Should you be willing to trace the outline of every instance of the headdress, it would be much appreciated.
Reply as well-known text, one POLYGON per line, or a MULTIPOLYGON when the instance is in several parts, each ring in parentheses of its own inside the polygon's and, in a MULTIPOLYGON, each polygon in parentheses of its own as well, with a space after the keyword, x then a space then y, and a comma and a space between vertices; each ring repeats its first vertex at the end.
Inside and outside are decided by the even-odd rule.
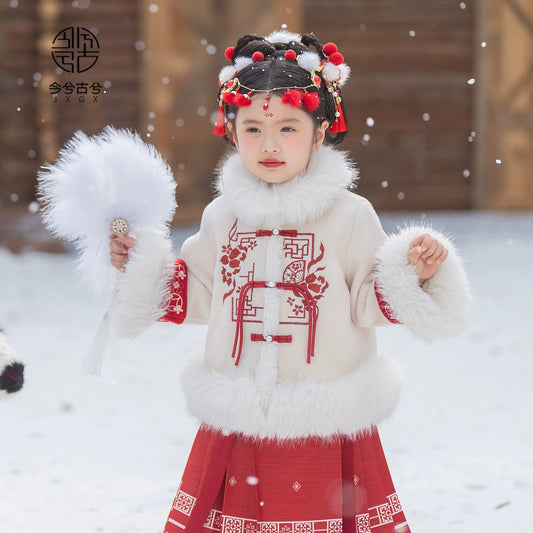
POLYGON ((340 88, 347 80, 350 74, 350 67, 344 62, 344 58, 334 43, 327 43, 322 48, 314 36, 302 36, 284 30, 271 33, 268 37, 249 36, 265 47, 281 51, 275 56, 265 56, 264 52, 257 50, 249 57, 236 54, 236 47, 230 47, 225 50, 225 58, 232 63, 222 68, 219 74, 219 109, 213 134, 225 135, 226 110, 228 106, 242 107, 250 105, 254 93, 265 93, 265 112, 267 108, 271 93, 283 93, 282 102, 313 112, 320 106, 319 91, 326 91, 333 100, 335 108, 335 119, 330 121, 329 131, 333 133, 346 132, 347 128, 341 104, 342 100, 340 88), (309 72, 309 84, 302 86, 275 87, 270 89, 258 89, 250 88, 242 84, 238 76, 242 70, 258 62, 278 60, 294 61, 299 67, 309 72), (307 45, 312 37, 318 52, 310 51, 307 45))

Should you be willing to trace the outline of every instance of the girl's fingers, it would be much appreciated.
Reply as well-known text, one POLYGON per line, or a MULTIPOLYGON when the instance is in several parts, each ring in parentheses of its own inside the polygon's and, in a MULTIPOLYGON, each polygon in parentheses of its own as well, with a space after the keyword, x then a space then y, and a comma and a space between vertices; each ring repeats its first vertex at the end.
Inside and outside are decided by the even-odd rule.
POLYGON ((419 261, 421 256, 422 250, 421 246, 414 246, 409 249, 407 254, 408 260, 411 264, 416 265, 419 261))
POLYGON ((126 248, 120 243, 116 241, 111 241, 110 246, 112 254, 113 253, 123 255, 127 255, 128 253, 128 249, 126 248))
POLYGON ((135 245, 136 241, 134 237, 130 235, 117 234, 117 238, 121 244, 122 244, 127 248, 133 248, 135 245))

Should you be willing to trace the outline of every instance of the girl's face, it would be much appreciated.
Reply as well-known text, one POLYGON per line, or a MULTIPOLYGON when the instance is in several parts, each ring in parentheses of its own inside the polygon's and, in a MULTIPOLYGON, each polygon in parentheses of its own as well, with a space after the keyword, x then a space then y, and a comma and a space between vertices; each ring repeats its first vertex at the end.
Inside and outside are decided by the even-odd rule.
POLYGON ((265 97, 261 95, 253 97, 251 105, 239 108, 233 127, 229 128, 238 151, 246 168, 261 180, 273 184, 287 182, 306 168, 312 152, 316 152, 323 142, 328 124, 325 120, 317 130, 312 118, 303 110, 282 102, 279 96, 271 95, 267 111, 263 109, 265 97))

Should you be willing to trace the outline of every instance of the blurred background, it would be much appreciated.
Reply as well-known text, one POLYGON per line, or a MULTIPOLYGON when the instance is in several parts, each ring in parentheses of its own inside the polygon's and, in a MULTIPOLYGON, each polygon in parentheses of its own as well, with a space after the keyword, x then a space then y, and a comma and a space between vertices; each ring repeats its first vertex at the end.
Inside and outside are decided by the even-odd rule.
POLYGON ((533 209, 533 75, 533 4, 528 0, 275 0, 268 2, 226 0, 173 1, 169 0, 2 0, 0 10, 0 223, 0 243, 14 249, 21 245, 49 246, 40 231, 35 198, 35 174, 41 163, 55 161, 59 149, 79 128, 89 134, 99 133, 107 124, 134 129, 161 151, 177 178, 179 205, 174 223, 196 223, 213 193, 210 185, 216 163, 227 147, 211 133, 217 110, 217 71, 226 64, 223 50, 246 31, 265 35, 281 27, 297 33, 313 31, 322 42, 335 41, 352 69, 352 78, 343 91, 350 131, 343 148, 350 150, 361 171, 359 193, 369 198, 378 210, 533 209), (57 35, 66 28, 79 28, 95 36, 81 72, 69 72, 57 57, 57 35))
POLYGON ((158 324, 136 341, 111 346, 99 381, 79 370, 106 306, 80 289, 73 250, 52 239, 42 225, 35 194, 36 172, 45 161, 54 162, 62 145, 78 130, 97 135, 107 124, 134 129, 160 150, 175 174, 179 204, 172 233, 175 251, 196 227, 204 206, 213 198, 213 170, 227 146, 211 133, 217 107, 217 75, 225 64, 224 49, 247 31, 265 35, 283 27, 295 33, 313 31, 322 42, 335 41, 353 72, 343 93, 350 131, 343 145, 360 167, 359 193, 371 199, 387 232, 393 231, 407 219, 428 223, 452 235, 464 259, 474 298, 471 323, 460 337, 427 346, 402 328, 380 328, 380 348, 398 359, 405 372, 404 392, 397 412, 380 429, 388 462, 413 533, 525 532, 531 530, 533 414, 531 313, 533 244, 533 6, 532 0, 194 0, 0 0, 0 323, 26 366, 24 390, 0 401, 0 533, 160 533, 198 425, 185 411, 178 372, 187 355, 201 349, 206 337, 204 326, 158 324), (86 53, 69 56, 77 39, 86 45, 86 53))

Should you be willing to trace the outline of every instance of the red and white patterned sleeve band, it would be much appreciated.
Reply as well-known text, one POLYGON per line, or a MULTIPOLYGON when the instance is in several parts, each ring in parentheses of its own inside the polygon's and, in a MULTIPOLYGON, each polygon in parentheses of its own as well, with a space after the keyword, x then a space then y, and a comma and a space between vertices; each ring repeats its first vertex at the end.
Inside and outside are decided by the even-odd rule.
POLYGON ((392 310, 387 302, 384 298, 379 289, 377 278, 374 283, 374 289, 377 301, 380 309, 382 313, 391 323, 396 324, 402 323, 396 319, 392 310))
POLYGON ((174 270, 172 278, 170 282, 170 298, 166 307, 166 312, 164 316, 159 319, 159 321, 166 322, 172 322, 180 325, 185 319, 187 311, 187 268, 185 262, 181 259, 174 260, 174 270))

